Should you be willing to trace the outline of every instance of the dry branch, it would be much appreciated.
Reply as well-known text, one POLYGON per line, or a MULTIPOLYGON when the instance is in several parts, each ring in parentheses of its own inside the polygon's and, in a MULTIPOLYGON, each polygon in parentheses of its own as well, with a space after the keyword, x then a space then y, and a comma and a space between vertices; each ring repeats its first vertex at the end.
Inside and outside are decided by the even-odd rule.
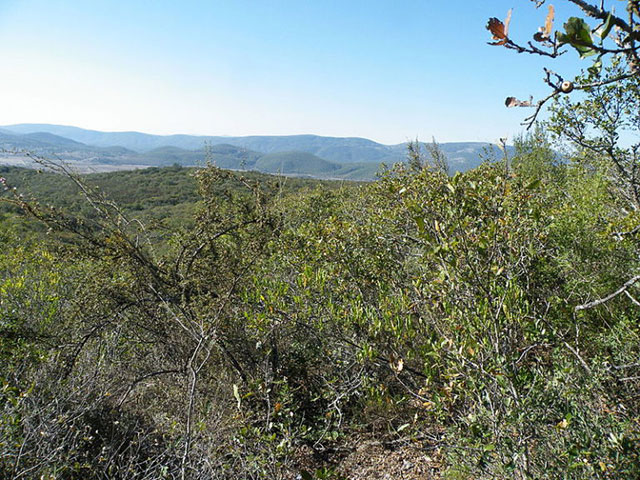
POLYGON ((579 311, 593 308, 605 303, 614 298, 622 293, 626 292, 626 290, 640 280, 640 275, 637 275, 630 279, 621 287, 619 289, 603 298, 581 305, 575 306, 575 312, 579 311))

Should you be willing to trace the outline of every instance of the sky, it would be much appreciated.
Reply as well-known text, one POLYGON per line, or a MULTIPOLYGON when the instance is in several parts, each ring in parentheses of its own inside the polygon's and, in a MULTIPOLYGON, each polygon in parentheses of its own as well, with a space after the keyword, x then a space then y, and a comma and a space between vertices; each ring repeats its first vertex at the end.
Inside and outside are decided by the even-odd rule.
MULTIPOLYGON (((247 135, 313 134, 345 137, 358 136, 393 145, 411 139, 451 141, 495 141, 501 137, 511 138, 522 130, 520 123, 530 110, 504 107, 505 96, 542 98, 549 91, 542 81, 544 65, 571 76, 583 65, 572 51, 559 60, 546 60, 487 45, 491 37, 485 28, 489 16, 504 17, 513 6, 510 37, 527 40, 544 21, 546 9, 536 10, 531 0, 492 1, 456 0, 441 1, 427 0, 213 0, 203 1, 75 0, 0 0, 0 126, 21 123, 53 123, 107 131, 139 131, 158 134, 247 135)), ((556 4, 556 22, 561 22, 576 11, 556 4)))

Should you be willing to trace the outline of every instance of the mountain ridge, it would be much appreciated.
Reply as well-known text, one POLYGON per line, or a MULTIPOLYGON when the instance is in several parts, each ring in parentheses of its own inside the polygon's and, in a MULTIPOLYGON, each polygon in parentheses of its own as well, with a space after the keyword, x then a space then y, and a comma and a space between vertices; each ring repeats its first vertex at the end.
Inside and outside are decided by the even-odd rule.
MULTIPOLYGON (((204 136, 180 134, 168 135, 156 135, 132 131, 124 132, 104 132, 72 126, 45 124, 17 124, 0 127, 0 147, 30 150, 46 155, 52 153, 64 159, 88 164, 95 167, 119 169, 125 165, 142 167, 178 164, 188 166, 201 165, 209 161, 223 168, 236 169, 253 169, 261 171, 294 175, 306 175, 321 178, 344 178, 372 180, 382 164, 390 165, 406 160, 406 143, 386 145, 361 137, 330 137, 308 134, 270 136, 266 135, 234 136, 204 136)), ((485 142, 450 142, 439 145, 448 158, 452 172, 469 170, 481 163, 483 151, 499 156, 497 146, 485 142)))

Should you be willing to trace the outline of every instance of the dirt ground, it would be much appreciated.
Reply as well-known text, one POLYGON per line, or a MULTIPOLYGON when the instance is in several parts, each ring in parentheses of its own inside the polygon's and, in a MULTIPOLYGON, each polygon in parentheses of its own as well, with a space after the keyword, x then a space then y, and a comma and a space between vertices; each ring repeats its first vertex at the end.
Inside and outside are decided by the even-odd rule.
POLYGON ((392 449, 383 446, 364 443, 342 461, 337 470, 349 480, 435 480, 440 478, 438 474, 440 467, 439 463, 426 452, 422 444, 405 445, 392 449))
MULTIPOLYGON (((371 438, 360 438, 352 441, 350 445, 345 445, 338 451, 332 454, 319 456, 308 447, 301 450, 299 460, 300 470, 306 470, 312 474, 319 468, 329 468, 342 478, 349 480, 437 480, 441 478, 439 473, 442 467, 437 454, 424 443, 419 441, 410 441, 389 445, 371 438)), ((338 478, 336 475, 330 478, 338 478)))

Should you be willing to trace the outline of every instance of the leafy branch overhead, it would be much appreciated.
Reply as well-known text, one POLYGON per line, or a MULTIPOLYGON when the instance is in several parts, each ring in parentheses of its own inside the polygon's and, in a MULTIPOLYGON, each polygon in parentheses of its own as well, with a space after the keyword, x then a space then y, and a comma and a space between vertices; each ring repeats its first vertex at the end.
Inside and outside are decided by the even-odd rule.
MULTIPOLYGON (((514 41, 509 35, 509 27, 513 11, 508 12, 504 22, 495 17, 490 18, 486 27, 492 35, 492 41, 488 45, 501 46, 522 53, 538 55, 554 59, 566 53, 565 47, 570 47, 578 53, 581 59, 596 56, 588 71, 592 77, 587 82, 575 83, 549 69, 545 69, 545 83, 550 86, 551 92, 544 98, 536 102, 531 99, 524 101, 510 95, 505 101, 506 107, 535 107, 535 112, 522 122, 529 128, 535 121, 544 104, 558 95, 621 81, 640 74, 640 17, 638 0, 626 0, 626 16, 618 15, 613 7, 607 10, 604 0, 597 6, 583 0, 564 0, 576 7, 582 16, 571 16, 562 24, 562 30, 554 31, 555 9, 553 5, 548 5, 543 25, 532 35, 532 39, 525 42, 514 41), (603 61, 608 56, 620 57, 626 64, 626 70, 615 76, 601 76, 603 61), (586 20, 593 21, 592 25, 586 20)), ((545 0, 532 0, 537 9, 545 4, 545 0)))

